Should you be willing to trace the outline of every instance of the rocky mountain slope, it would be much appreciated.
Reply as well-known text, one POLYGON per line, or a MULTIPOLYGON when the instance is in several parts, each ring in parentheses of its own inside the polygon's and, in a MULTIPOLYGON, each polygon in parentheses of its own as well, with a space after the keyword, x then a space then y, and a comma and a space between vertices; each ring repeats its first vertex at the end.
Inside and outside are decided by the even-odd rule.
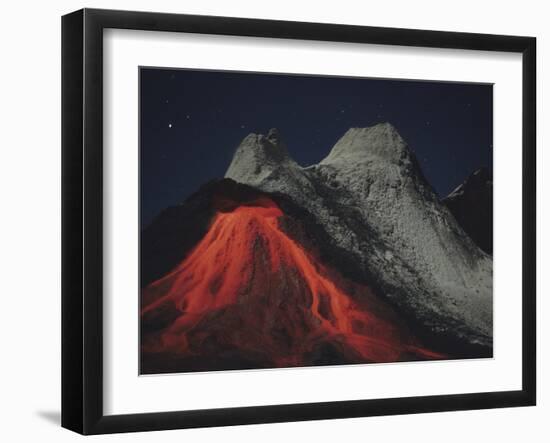
MULTIPOLYGON (((476 356, 492 356, 492 259, 468 237, 445 205, 441 203, 423 176, 415 158, 395 128, 388 123, 366 128, 351 128, 336 144, 325 159, 315 165, 303 168, 290 158, 278 132, 272 129, 267 135, 251 134, 245 138, 236 151, 225 177, 266 192, 285 196, 312 215, 328 236, 329 247, 343 256, 356 280, 366 282, 376 289, 377 294, 395 306, 432 346, 455 350, 455 355, 476 356)), ((347 272, 346 266, 340 265, 339 270, 347 272)))

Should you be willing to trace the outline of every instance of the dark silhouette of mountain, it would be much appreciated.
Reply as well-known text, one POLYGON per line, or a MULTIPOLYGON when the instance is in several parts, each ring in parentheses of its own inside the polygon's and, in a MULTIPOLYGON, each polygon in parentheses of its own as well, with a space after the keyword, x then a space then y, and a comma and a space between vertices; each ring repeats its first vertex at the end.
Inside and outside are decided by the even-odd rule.
POLYGON ((472 173, 467 179, 442 201, 450 210, 463 229, 478 246, 488 254, 492 254, 493 250, 493 180, 491 172, 486 168, 481 168, 472 173))

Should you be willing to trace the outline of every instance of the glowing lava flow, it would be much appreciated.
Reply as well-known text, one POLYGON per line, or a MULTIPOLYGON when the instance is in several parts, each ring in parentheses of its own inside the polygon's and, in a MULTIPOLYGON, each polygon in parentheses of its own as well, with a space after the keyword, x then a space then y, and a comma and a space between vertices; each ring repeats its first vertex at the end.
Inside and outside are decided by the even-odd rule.
POLYGON ((322 264, 280 228, 279 219, 285 215, 271 199, 260 199, 249 205, 241 205, 217 213, 206 235, 174 270, 145 289, 142 295, 142 318, 153 317, 159 312, 172 312, 170 321, 159 330, 145 337, 142 348, 146 352, 159 352, 187 356, 216 356, 225 352, 240 353, 249 360, 257 359, 265 366, 300 366, 310 364, 320 346, 327 345, 347 362, 386 362, 415 359, 442 358, 439 354, 420 348, 403 323, 391 308, 373 294, 369 288, 346 280, 322 264))

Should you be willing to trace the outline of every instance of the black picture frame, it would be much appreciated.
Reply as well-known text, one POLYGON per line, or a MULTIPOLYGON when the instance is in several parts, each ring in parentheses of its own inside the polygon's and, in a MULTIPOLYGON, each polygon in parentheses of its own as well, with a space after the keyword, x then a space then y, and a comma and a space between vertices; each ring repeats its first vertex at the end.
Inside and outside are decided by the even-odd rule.
POLYGON ((525 37, 371 27, 173 14, 85 9, 63 16, 62 24, 62 426, 83 434, 94 434, 339 418, 524 406, 535 405, 536 401, 536 94, 536 38, 525 37), (510 391, 296 404, 119 415, 105 415, 103 411, 103 345, 102 341, 103 307, 102 291, 103 271, 103 30, 108 28, 310 40, 509 52, 522 54, 523 75, 522 120, 523 187, 522 314, 522 390, 510 391))

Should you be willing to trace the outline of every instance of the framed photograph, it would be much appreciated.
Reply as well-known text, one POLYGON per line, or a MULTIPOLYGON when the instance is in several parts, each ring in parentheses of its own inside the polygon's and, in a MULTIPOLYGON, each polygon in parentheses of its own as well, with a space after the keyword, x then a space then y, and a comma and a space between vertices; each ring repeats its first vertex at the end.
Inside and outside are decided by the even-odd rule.
POLYGON ((535 38, 217 17, 84 9, 62 17, 63 280, 62 345, 62 426, 83 434, 92 434, 535 405, 536 398, 535 187, 535 38))

